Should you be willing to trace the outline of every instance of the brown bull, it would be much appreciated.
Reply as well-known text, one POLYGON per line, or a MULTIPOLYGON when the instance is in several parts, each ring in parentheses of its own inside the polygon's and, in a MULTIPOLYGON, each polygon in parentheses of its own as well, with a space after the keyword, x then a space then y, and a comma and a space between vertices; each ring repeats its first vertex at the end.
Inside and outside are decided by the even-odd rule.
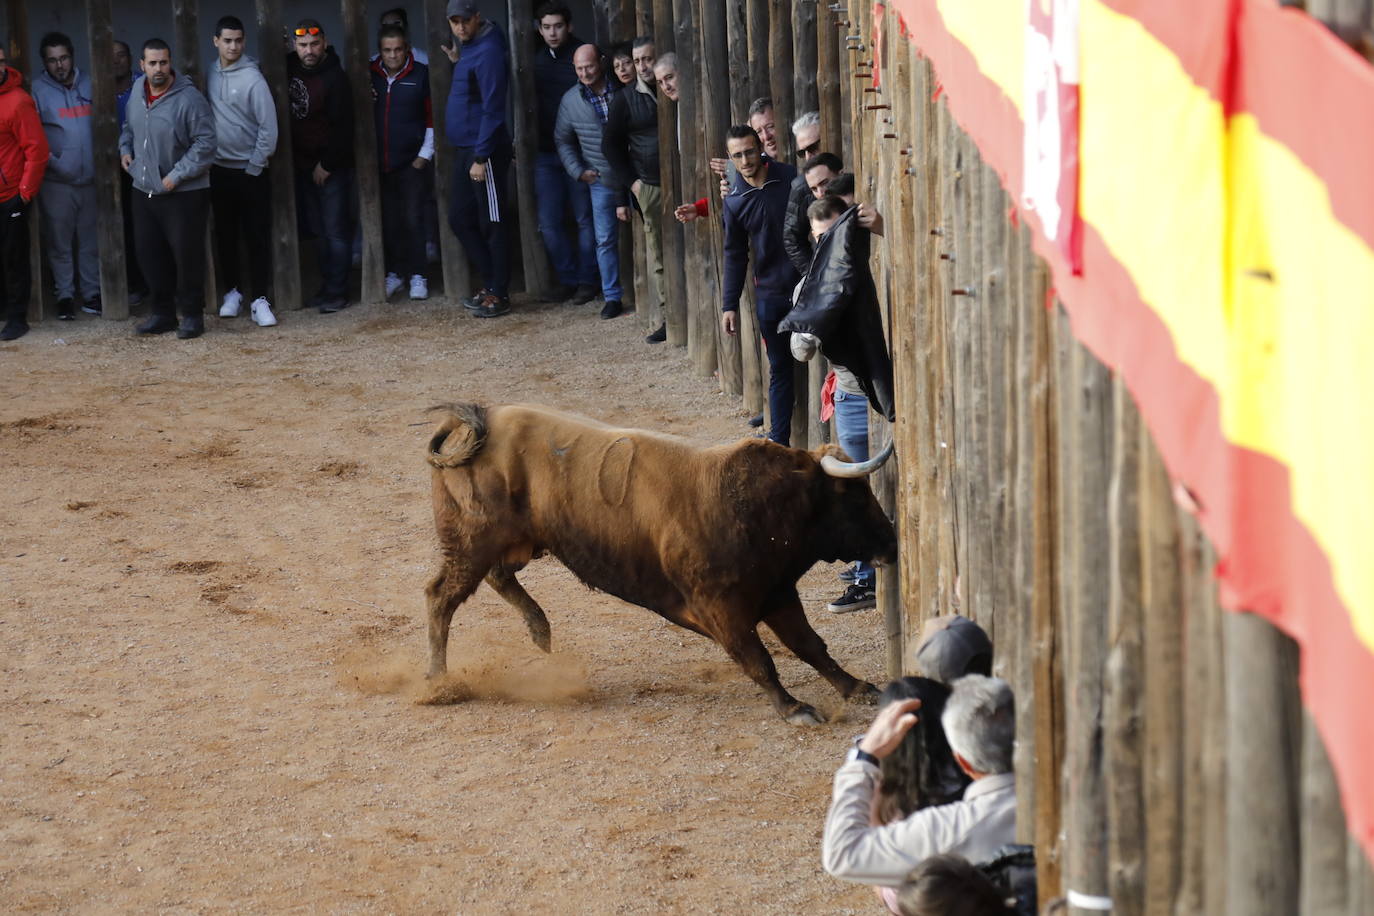
POLYGON ((550 628, 545 614, 514 576, 534 557, 551 552, 586 585, 653 611, 679 625, 715 640, 767 693, 780 714, 793 723, 818 723, 816 710, 795 700, 780 684, 772 658, 758 636, 757 625, 765 622, 789 649, 824 676, 844 697, 874 695, 874 687, 841 669, 806 619, 795 582, 817 561, 893 560, 897 546, 894 530, 862 477, 891 452, 863 465, 845 463, 834 445, 809 452, 755 439, 705 449, 667 435, 610 426, 532 404, 485 408, 461 403, 437 408, 444 415, 428 446, 436 527, 444 557, 442 569, 427 586, 431 677, 444 672, 451 617, 483 579, 523 615, 536 646, 550 650, 550 628))

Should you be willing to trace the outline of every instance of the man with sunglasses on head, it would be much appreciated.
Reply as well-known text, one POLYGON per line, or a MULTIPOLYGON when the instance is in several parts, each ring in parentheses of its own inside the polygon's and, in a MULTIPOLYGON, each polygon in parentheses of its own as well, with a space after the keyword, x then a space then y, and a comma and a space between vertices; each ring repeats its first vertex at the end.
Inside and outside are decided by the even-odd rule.
POLYGON ((288 57, 288 85, 298 218, 316 237, 322 286, 310 302, 322 313, 334 313, 346 307, 353 232, 351 203, 354 161, 354 117, 349 79, 317 19, 300 19, 293 31, 293 52, 288 57))

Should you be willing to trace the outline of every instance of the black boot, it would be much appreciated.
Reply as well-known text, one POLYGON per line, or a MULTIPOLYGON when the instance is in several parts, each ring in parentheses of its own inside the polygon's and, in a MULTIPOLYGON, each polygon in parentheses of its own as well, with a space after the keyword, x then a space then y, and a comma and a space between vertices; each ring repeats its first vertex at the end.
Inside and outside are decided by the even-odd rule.
POLYGON ((174 317, 154 313, 137 326, 136 333, 143 335, 149 335, 160 334, 175 330, 179 327, 174 317))
POLYGON ((178 339, 192 339, 200 337, 204 332, 204 321, 202 315, 188 315, 181 318, 176 334, 178 339))
POLYGON ((9 341, 18 339, 28 333, 29 329, 26 319, 22 318, 11 318, 0 331, 0 341, 9 341))

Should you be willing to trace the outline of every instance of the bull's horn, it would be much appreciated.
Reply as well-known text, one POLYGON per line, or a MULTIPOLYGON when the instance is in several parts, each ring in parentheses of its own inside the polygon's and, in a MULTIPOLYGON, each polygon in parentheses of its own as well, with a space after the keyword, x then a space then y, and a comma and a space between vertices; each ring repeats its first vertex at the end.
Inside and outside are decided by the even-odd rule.
POLYGON ((867 476, 884 465, 894 452, 894 443, 890 442, 877 455, 864 462, 847 462, 828 454, 821 458, 821 466, 824 471, 831 476, 842 478, 857 478, 867 476))

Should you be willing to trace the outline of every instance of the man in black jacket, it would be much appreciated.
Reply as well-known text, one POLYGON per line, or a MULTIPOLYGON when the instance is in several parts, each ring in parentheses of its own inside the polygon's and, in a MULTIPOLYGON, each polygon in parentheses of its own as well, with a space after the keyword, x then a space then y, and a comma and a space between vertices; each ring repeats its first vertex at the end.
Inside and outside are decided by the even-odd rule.
MULTIPOLYGON (((636 77, 632 85, 612 97, 603 137, 603 152, 615 172, 618 185, 629 188, 643 220, 650 285, 650 314, 658 317, 658 329, 646 337, 646 342, 657 343, 666 339, 666 326, 663 321, 664 303, 661 224, 663 201, 660 184, 656 84, 653 71, 655 59, 653 39, 647 35, 634 38, 631 50, 636 77)), ((628 208, 620 208, 616 215, 623 220, 629 220, 628 208)))
POLYGON ((555 145, 555 127, 562 97, 578 82, 573 63, 574 54, 585 42, 572 33, 572 14, 565 4, 546 1, 537 10, 541 44, 532 61, 537 100, 538 142, 534 173, 539 230, 555 274, 561 286, 557 293, 560 299, 572 298, 574 304, 585 304, 595 297, 599 288, 590 188, 566 174, 555 145), (575 246, 566 230, 566 214, 570 207, 577 227, 575 246))
POLYGON ((354 113, 349 80, 319 21, 307 18, 298 22, 293 32, 294 51, 287 59, 289 101, 298 214, 303 224, 317 239, 321 286, 311 303, 322 313, 335 313, 346 306, 348 275, 351 264, 354 113))
MULTIPOLYGON (((810 226, 806 214, 807 209, 814 197, 805 179, 805 167, 803 165, 790 191, 785 229, 784 242, 789 258, 800 274, 805 274, 810 264, 812 250, 810 226)), ((822 154, 837 162, 841 161, 832 153, 820 153, 821 133, 820 116, 818 110, 803 113, 792 125, 799 162, 809 165, 812 158, 822 154)), ((837 173, 842 167, 841 163, 834 166, 837 173)))

